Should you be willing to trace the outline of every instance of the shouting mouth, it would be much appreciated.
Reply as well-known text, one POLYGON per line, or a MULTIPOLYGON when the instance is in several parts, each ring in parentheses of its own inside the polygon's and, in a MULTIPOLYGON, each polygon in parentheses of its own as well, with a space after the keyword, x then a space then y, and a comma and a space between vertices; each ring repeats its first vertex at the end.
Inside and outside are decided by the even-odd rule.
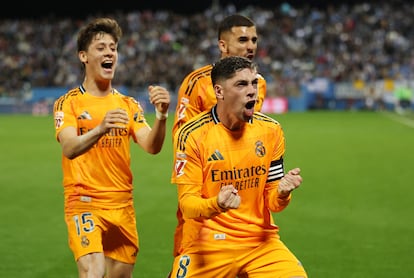
POLYGON ((247 121, 252 117, 254 112, 254 108, 256 101, 254 100, 247 102, 245 106, 246 110, 244 112, 244 116, 246 121, 247 121))
POLYGON ((254 106, 256 102, 255 100, 251 100, 253 101, 249 101, 245 106, 246 109, 252 109, 254 106))

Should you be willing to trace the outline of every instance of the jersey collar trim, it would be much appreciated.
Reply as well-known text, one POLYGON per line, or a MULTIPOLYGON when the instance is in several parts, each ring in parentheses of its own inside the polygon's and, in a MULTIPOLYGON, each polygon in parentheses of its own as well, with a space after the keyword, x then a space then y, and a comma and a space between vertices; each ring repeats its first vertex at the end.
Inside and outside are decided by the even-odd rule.
POLYGON ((79 89, 83 95, 86 91, 86 89, 82 86, 84 85, 81 85, 80 84, 79 89))
MULTIPOLYGON (((82 84, 79 86, 79 90, 80 90, 82 94, 86 93, 86 90, 82 84)), ((115 89, 111 89, 111 93, 114 94, 115 94, 115 89)))
POLYGON ((216 105, 211 109, 211 113, 214 123, 216 124, 220 123, 220 121, 217 114, 217 107, 216 105))

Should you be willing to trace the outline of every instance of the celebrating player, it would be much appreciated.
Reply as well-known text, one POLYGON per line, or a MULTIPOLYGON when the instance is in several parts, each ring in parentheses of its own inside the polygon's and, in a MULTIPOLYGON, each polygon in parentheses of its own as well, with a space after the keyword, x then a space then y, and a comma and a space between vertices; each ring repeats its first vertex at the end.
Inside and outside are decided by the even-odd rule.
POLYGON ((256 67, 248 58, 232 56, 221 59, 212 67, 211 76, 217 103, 211 110, 203 112, 182 125, 173 136, 175 166, 171 181, 177 185, 179 207, 182 213, 182 235, 174 261, 170 277, 192 278, 197 277, 257 277, 306 278, 307 274, 299 261, 280 239, 278 226, 275 225, 272 212, 280 212, 290 203, 293 190, 299 187, 302 182, 299 168, 295 168, 284 174, 283 159, 285 151, 285 138, 280 124, 268 116, 253 110, 256 102, 258 80, 256 67))
POLYGON ((108 18, 99 18, 92 21, 80 30, 77 41, 79 58, 85 70, 84 82, 78 87, 71 90, 57 100, 54 105, 56 136, 62 148, 63 183, 65 200, 64 211, 68 232, 69 244, 77 264, 79 277, 131 277, 139 248, 139 244, 133 200, 133 181, 130 166, 130 138, 148 153, 156 154, 161 151, 165 137, 167 113, 170 102, 170 93, 161 86, 149 86, 149 100, 155 106, 156 118, 151 129, 145 118, 143 109, 135 99, 124 95, 111 86, 118 60, 118 43, 123 32, 115 20, 108 18))
MULTIPOLYGON (((210 76, 213 65, 209 64, 195 70, 187 75, 180 86, 178 93, 177 103, 173 127, 173 134, 182 124, 201 112, 208 110, 216 103, 216 99, 210 76)), ((255 23, 248 17, 238 14, 234 14, 223 19, 218 26, 218 45, 222 58, 230 56, 241 56, 253 60, 256 54, 258 41, 258 37, 255 23)), ((262 107, 264 99, 266 95, 266 82, 264 78, 258 74, 258 97, 255 106, 255 111, 260 111, 262 107)))
MULTIPOLYGON (((184 123, 193 117, 204 111, 210 110, 217 102, 211 79, 211 72, 213 65, 210 64, 195 70, 186 76, 181 85, 178 92, 177 104, 174 119, 172 134, 174 135, 177 129, 184 123)), ((258 41, 258 37, 255 23, 249 18, 243 15, 238 14, 234 14, 224 18, 219 24, 218 29, 218 45, 220 52, 220 58, 232 56, 241 56, 253 60, 256 54, 258 41)), ((266 80, 259 74, 257 74, 258 82, 258 92, 255 105, 255 111, 261 110, 266 93, 266 80)), ((182 213, 178 207, 176 214, 177 220, 177 225, 175 237, 173 255, 177 255, 181 237, 182 213)))

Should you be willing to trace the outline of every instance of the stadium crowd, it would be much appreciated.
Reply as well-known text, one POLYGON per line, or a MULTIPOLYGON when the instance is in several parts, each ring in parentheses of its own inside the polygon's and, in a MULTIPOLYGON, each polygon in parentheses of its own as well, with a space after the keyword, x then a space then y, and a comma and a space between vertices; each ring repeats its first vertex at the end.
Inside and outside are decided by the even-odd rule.
MULTIPOLYGON (((250 6, 237 11, 233 4, 223 7, 214 5, 200 13, 185 15, 163 10, 154 12, 144 11, 115 12, 107 15, 118 20, 125 32, 119 47, 120 59, 115 85, 119 84, 138 91, 152 83, 160 82, 174 93, 186 74, 196 67, 215 61, 218 57, 216 25, 224 16, 236 12, 249 16, 256 22, 260 36, 256 61, 269 86, 268 95, 290 95, 296 92, 300 83, 315 77, 324 77, 336 81, 352 81, 359 78, 366 82, 387 78, 399 78, 412 79, 414 66, 413 42, 414 6, 404 2, 382 1, 377 3, 341 4, 329 5, 323 8, 306 5, 292 6, 286 2, 271 9, 250 6)), ((77 19, 65 17, 48 16, 41 18, 13 19, 0 19, 0 96, 18 96, 30 87, 72 87, 78 85, 81 67, 76 56, 76 38, 78 27, 90 18, 77 19)), ((99 15, 91 14, 90 19, 99 15)))

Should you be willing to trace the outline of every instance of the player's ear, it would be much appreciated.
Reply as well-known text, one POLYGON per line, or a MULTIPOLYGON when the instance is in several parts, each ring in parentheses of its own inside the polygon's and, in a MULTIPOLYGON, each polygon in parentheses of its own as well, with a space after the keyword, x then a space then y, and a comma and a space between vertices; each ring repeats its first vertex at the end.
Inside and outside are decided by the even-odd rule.
POLYGON ((227 53, 227 45, 225 40, 221 39, 218 42, 218 46, 221 53, 227 53))
POLYGON ((213 86, 215 87, 214 88, 217 100, 218 99, 224 99, 223 88, 221 85, 217 84, 213 86))
POLYGON ((80 51, 78 54, 78 56, 81 62, 84 63, 88 63, 87 58, 86 52, 84 51, 80 51))

